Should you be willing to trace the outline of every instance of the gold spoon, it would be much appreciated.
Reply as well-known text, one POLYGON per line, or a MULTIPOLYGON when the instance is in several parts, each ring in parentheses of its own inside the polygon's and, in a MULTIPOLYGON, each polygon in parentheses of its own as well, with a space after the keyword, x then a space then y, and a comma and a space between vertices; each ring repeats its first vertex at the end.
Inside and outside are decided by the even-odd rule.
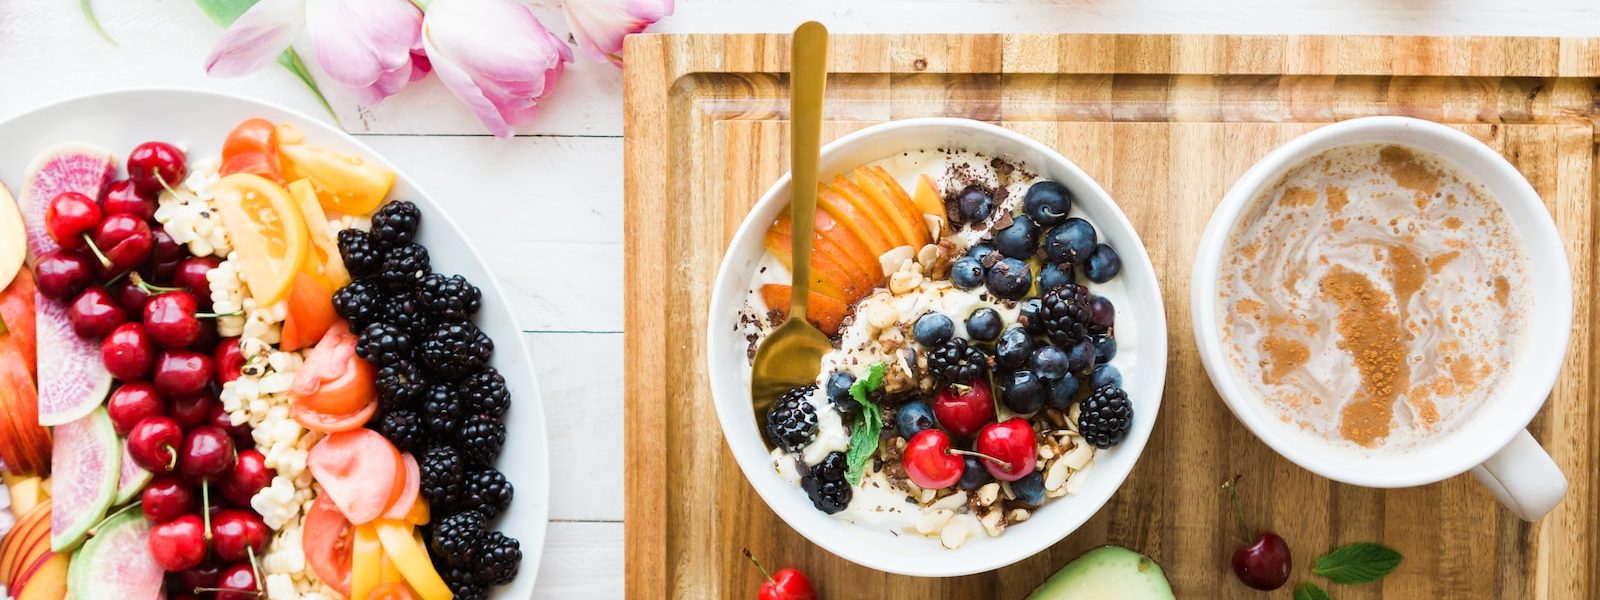
POLYGON ((769 408, 785 393, 794 388, 815 383, 822 355, 832 348, 828 338, 807 320, 807 312, 816 203, 822 105, 825 85, 828 37, 826 27, 815 21, 801 24, 792 36, 790 88, 791 138, 791 158, 792 284, 790 309, 786 320, 759 345, 754 361, 751 386, 752 406, 758 428, 766 439, 765 419, 769 408))

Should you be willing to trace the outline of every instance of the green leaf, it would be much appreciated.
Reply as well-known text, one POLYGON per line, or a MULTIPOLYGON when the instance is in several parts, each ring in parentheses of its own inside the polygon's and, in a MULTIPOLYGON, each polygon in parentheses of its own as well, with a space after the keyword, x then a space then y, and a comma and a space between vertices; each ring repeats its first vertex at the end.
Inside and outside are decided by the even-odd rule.
POLYGON ((1296 587, 1293 594, 1294 600, 1331 600, 1329 594, 1323 589, 1314 583, 1309 582, 1305 582, 1296 587))
POLYGON ((1382 544, 1361 542, 1340 547, 1317 559, 1311 571, 1316 575, 1321 576, 1340 584, 1361 584, 1377 581, 1391 573, 1399 566, 1403 559, 1399 552, 1382 544))
POLYGON ((338 116, 325 97, 299 55, 293 48, 289 48, 279 55, 277 62, 297 77, 310 91, 329 115, 337 122, 338 116))
POLYGON ((79 0, 79 7, 82 14, 103 39, 115 46, 117 43, 107 32, 100 23, 95 14, 90 0, 79 0))
MULTIPOLYGON (((195 0, 196 4, 209 19, 219 27, 225 28, 231 25, 259 0, 195 0)), ((338 122, 338 117, 317 84, 298 53, 291 47, 278 56, 276 61, 304 84, 334 121, 338 122)))
POLYGON ((846 455, 848 467, 845 480, 852 485, 859 484, 866 465, 876 452, 882 427, 882 415, 881 408, 871 401, 869 395, 882 388, 886 366, 880 363, 872 366, 867 376, 856 381, 849 390, 850 395, 863 407, 853 427, 846 455))
POLYGON ((246 11, 255 4, 257 0, 195 0, 196 5, 217 25, 224 28, 228 27, 246 11))

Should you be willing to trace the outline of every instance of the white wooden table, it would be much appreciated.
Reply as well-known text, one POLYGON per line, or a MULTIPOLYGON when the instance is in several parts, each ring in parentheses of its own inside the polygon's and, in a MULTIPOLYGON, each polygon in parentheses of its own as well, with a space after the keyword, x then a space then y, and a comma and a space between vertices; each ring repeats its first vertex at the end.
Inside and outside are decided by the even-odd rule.
MULTIPOLYGON (((621 72, 610 65, 579 58, 539 120, 510 141, 489 137, 433 77, 378 106, 362 108, 330 86, 327 90, 342 126, 383 152, 445 204, 483 252, 510 295, 539 372, 550 423, 552 479, 550 528, 536 598, 620 598, 623 589, 622 396, 622 190, 621 72)), ((664 32, 782 31, 807 18, 821 19, 837 32, 1058 32, 1476 34, 1600 36, 1600 3, 1593 0, 1060 0, 678 0, 677 13, 654 28, 664 32)), ((186 0, 94 0, 102 23, 119 44, 115 47, 96 36, 78 13, 75 0, 0 0, 0 119, 66 97, 127 87, 180 86, 230 91, 287 105, 321 118, 326 114, 287 73, 274 67, 240 80, 207 79, 201 63, 220 33, 186 0)), ((556 0, 532 3, 543 22, 561 35, 568 31, 556 0)))

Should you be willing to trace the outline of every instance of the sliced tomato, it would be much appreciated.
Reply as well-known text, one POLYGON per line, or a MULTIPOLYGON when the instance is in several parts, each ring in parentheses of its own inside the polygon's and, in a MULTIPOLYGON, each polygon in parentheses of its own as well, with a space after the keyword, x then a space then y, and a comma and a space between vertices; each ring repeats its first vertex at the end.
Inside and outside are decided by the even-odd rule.
POLYGON ((280 350, 292 351, 310 347, 323 337, 339 318, 332 303, 332 292, 306 273, 300 272, 292 285, 288 299, 286 318, 282 326, 280 338, 280 350))
POLYGON ((393 582, 381 584, 372 589, 367 596, 367 600, 417 600, 415 595, 412 594, 410 588, 403 583, 396 583, 393 582))
POLYGON ((222 155, 225 161, 228 157, 248 153, 276 153, 278 148, 278 129, 277 125, 263 118, 252 118, 241 122, 229 133, 223 144, 222 155))
POLYGON ((307 356, 290 387, 292 407, 299 407, 311 412, 335 418, 354 415, 376 401, 375 370, 355 353, 357 338, 342 321, 337 321, 323 334, 321 339, 307 356))
POLYGON ((377 405, 374 401, 356 413, 339 415, 332 415, 318 412, 309 409, 300 404, 290 404, 290 414, 302 427, 322 433, 333 433, 353 430, 362 427, 368 423, 375 414, 377 409, 377 405))
POLYGON ((360 428, 330 434, 312 447, 307 458, 307 465, 326 496, 331 498, 349 522, 358 525, 366 524, 378 518, 383 512, 389 501, 397 479, 405 469, 404 462, 398 449, 380 434, 369 429, 360 428))
POLYGON ((327 211, 350 215, 367 215, 373 213, 387 196, 395 181, 396 174, 382 165, 354 156, 346 155, 322 147, 300 144, 284 144, 279 147, 279 158, 289 181, 303 178, 309 180, 323 206, 327 211))
POLYGON ((352 579, 352 553, 354 529, 327 495, 319 496, 305 517, 302 532, 302 548, 307 562, 322 581, 342 595, 348 597, 351 591, 352 579))
POLYGON ((417 502, 420 486, 420 471, 419 466, 414 456, 409 453, 402 453, 403 468, 401 478, 397 479, 395 491, 391 494, 391 500, 381 518, 405 521, 417 502))
POLYGON ((218 173, 223 176, 240 173, 246 173, 260 176, 269 180, 278 181, 281 177, 272 156, 259 153, 248 153, 231 156, 223 161, 218 173))

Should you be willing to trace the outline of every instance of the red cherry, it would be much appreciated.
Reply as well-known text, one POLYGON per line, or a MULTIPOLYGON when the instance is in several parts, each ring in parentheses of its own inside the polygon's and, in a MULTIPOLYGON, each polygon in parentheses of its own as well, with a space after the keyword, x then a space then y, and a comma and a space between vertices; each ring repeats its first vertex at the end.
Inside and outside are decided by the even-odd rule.
POLYGON ((248 422, 241 423, 237 425, 233 423, 231 415, 219 403, 213 403, 207 423, 223 429, 234 440, 236 448, 245 449, 254 447, 254 442, 248 422))
POLYGON ((63 192, 52 199, 45 210, 45 227, 50 236, 63 248, 72 249, 85 247, 84 234, 91 232, 99 225, 103 217, 99 206, 94 199, 77 192, 63 192))
POLYGON ((191 430, 184 439, 179 456, 178 472, 185 480, 202 482, 212 480, 218 480, 235 466, 237 457, 232 439, 220 428, 208 425, 203 425, 191 430))
POLYGON ((86 289, 76 297, 68 307, 68 318, 74 330, 79 337, 87 339, 97 339, 110 333, 113 329, 127 321, 127 314, 104 287, 94 286, 86 289))
POLYGON ((245 362, 239 344, 239 337, 224 338, 214 350, 214 363, 216 380, 219 387, 240 377, 245 362))
POLYGON ((238 507, 249 507, 251 498, 261 490, 270 485, 275 473, 264 465, 264 455, 256 449, 240 450, 234 469, 221 481, 221 491, 225 499, 238 507))
POLYGON ((216 555, 224 561, 240 561, 249 559, 248 549, 253 551, 257 557, 263 556, 269 536, 269 531, 261 516, 249 510, 225 509, 218 512, 212 519, 212 538, 216 555))
POLYGON ((148 539, 149 548, 156 563, 166 571, 183 571, 199 565, 204 558, 207 550, 202 519, 195 514, 186 514, 169 521, 158 524, 151 529, 148 539))
POLYGON ((186 288, 194 299, 198 307, 202 309, 209 309, 211 305, 211 299, 209 282, 205 274, 220 265, 220 260, 213 257, 190 257, 180 262, 173 276, 173 282, 174 287, 186 288))
POLYGON ((167 412, 184 430, 188 431, 200 426, 210 424, 213 408, 220 407, 220 401, 206 389, 199 393, 192 396, 173 398, 168 402, 167 412))
POLYGON ((128 177, 141 192, 153 196, 158 195, 166 187, 177 187, 186 175, 186 161, 184 153, 173 145, 164 142, 152 141, 137 145, 130 153, 127 159, 128 177))
POLYGON ((160 354, 155 364, 153 379, 157 390, 165 397, 173 398, 192 397, 206 390, 212 378, 212 363, 209 355, 189 350, 169 350, 160 354))
POLYGON ((99 225, 92 236, 95 245, 110 263, 105 270, 110 273, 121 273, 138 267, 147 261, 152 251, 154 242, 150 228, 143 219, 132 215, 120 214, 107 217, 99 225))
POLYGON ((153 479, 141 493, 142 509, 146 518, 153 523, 164 523, 195 512, 198 506, 198 499, 191 487, 183 483, 174 475, 164 474, 153 479))
POLYGON ((157 206, 154 197, 140 193, 131 180, 116 180, 108 186, 101 202, 103 213, 107 216, 126 214, 146 221, 153 220, 157 206))
POLYGON ((990 385, 982 378, 967 386, 948 385, 936 392, 932 408, 939 425, 958 438, 968 438, 978 433, 983 427, 996 419, 995 406, 990 385))
POLYGON ((129 435, 138 423, 148 417, 157 417, 163 415, 162 403, 153 385, 147 382, 138 381, 124 384, 113 391, 108 400, 106 409, 117 433, 123 436, 129 435))
POLYGON ((153 249, 146 266, 152 279, 156 281, 169 281, 180 262, 189 255, 185 247, 176 243, 162 227, 155 227, 152 231, 153 249))
POLYGON ((121 307, 131 315, 142 317, 148 300, 153 297, 153 293, 135 282, 136 273, 130 273, 128 277, 122 278, 111 284, 108 289, 121 307))
MULTIPOLYGON (((215 588, 223 568, 222 563, 210 555, 199 564, 194 567, 177 573, 175 578, 185 589, 190 590, 215 588)), ((168 600, 179 600, 170 595, 171 587, 170 583, 168 587, 169 593, 168 600)), ((192 599, 196 597, 192 595, 188 596, 192 599)))
POLYGON ((817 595, 809 579, 800 571, 794 568, 784 568, 774 573, 768 573, 764 566, 757 560, 747 548, 744 552, 745 557, 751 561, 767 580, 759 587, 758 600, 816 600, 817 595))
POLYGON ((250 563, 242 562, 229 567, 222 572, 217 582, 216 600, 256 600, 262 597, 260 585, 256 578, 254 569, 250 563))
POLYGON ((35 272, 38 290, 48 298, 59 301, 65 301, 78 295, 93 281, 97 273, 97 265, 87 257, 77 252, 58 248, 39 257, 35 264, 35 272))
POLYGON ((178 460, 178 449, 183 442, 183 432, 175 421, 165 416, 153 416, 141 420, 128 432, 127 449, 129 456, 139 466, 154 473, 167 473, 175 470, 178 460))
POLYGON ((156 296, 146 303, 143 317, 146 327, 156 342, 166 348, 185 348, 196 342, 200 337, 201 323, 196 315, 197 305, 194 296, 185 291, 170 291, 156 296))
POLYGON ((1240 581, 1253 588, 1266 591, 1275 590, 1283 586, 1289 577, 1292 565, 1290 550, 1285 540, 1270 531, 1259 534, 1254 544, 1238 548, 1232 555, 1232 567, 1240 581))
POLYGON ((110 332, 103 341, 101 350, 102 360, 107 370, 117 379, 125 382, 143 379, 151 371, 157 350, 141 324, 136 322, 127 322, 118 326, 110 332))
POLYGON ((985 467, 997 479, 1008 482, 1018 480, 1034 470, 1037 458, 1037 449, 1034 432, 1027 420, 1021 417, 1014 417, 1006 421, 985 426, 979 433, 975 443, 975 451, 990 458, 983 461, 985 467))
POLYGON ((961 456, 950 453, 950 440, 947 434, 937 429, 929 429, 918 433, 911 438, 902 454, 903 465, 910 479, 922 489, 941 489, 954 484, 960 479, 964 465, 964 460, 961 456))

